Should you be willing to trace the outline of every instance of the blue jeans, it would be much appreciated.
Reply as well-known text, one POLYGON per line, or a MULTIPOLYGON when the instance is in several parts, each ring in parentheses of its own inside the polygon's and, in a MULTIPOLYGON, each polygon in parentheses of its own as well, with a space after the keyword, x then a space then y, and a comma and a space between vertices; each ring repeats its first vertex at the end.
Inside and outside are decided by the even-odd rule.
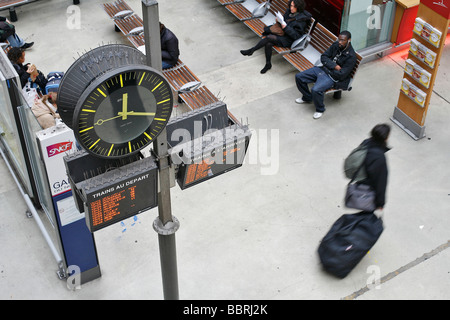
POLYGON ((168 63, 164 61, 162 61, 162 69, 168 69, 173 67, 173 65, 168 63))
POLYGON ((303 100, 309 102, 313 101, 317 112, 325 112, 324 97, 324 93, 329 89, 333 87, 335 83, 329 76, 329 75, 319 67, 314 67, 309 69, 302 72, 296 74, 295 78, 297 87, 299 91, 303 94, 303 100), (308 85, 310 83, 315 83, 310 92, 308 85))
POLYGON ((22 39, 16 34, 9 36, 7 39, 11 47, 22 47, 25 43, 26 42, 22 39))

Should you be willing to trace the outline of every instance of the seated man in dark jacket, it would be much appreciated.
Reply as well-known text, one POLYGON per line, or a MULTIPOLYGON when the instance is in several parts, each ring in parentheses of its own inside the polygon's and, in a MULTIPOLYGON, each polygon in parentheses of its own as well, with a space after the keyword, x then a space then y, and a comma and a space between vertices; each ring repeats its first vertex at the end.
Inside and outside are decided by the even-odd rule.
POLYGON ((347 30, 340 33, 337 42, 333 43, 328 50, 321 55, 321 67, 314 67, 299 73, 295 77, 297 87, 304 97, 296 99, 296 103, 309 103, 314 102, 316 110, 313 116, 314 119, 319 119, 325 111, 324 99, 324 95, 326 91, 332 88, 339 89, 343 89, 347 88, 350 81, 351 73, 357 61, 356 54, 351 44, 351 34, 347 30), (315 83, 310 92, 308 85, 310 83, 315 83))
POLYGON ((165 27, 164 24, 160 23, 161 46, 162 60, 162 68, 167 69, 173 67, 177 62, 180 54, 179 49, 179 45, 178 40, 174 33, 165 27))

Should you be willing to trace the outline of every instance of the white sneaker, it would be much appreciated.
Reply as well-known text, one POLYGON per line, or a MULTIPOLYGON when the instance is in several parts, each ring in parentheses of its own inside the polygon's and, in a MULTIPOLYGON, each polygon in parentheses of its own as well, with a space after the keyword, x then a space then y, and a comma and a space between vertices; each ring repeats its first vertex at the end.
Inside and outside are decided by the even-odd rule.
POLYGON ((295 101, 296 103, 301 104, 308 104, 312 102, 306 101, 305 101, 301 98, 297 98, 295 101))
POLYGON ((321 112, 315 112, 313 116, 314 119, 320 119, 318 118, 322 117, 323 113, 321 112))

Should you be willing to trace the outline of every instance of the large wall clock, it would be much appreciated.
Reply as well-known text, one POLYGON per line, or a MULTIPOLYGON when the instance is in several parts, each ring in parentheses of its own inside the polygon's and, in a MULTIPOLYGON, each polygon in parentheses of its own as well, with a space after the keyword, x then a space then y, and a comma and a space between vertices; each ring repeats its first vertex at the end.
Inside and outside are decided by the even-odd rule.
MULTIPOLYGON (((97 50, 93 56, 98 60, 99 55, 103 60, 109 58, 110 62, 118 57, 118 50, 123 53, 120 56, 123 61, 119 63, 114 62, 112 67, 106 61, 102 62, 106 70, 94 76, 81 91, 75 105, 73 100, 68 104, 57 105, 62 111, 61 117, 66 124, 72 128, 79 144, 89 153, 102 158, 121 158, 135 153, 152 143, 165 127, 171 115, 173 104, 173 95, 170 85, 161 73, 154 69, 143 64, 136 63, 141 59, 131 59, 129 55, 139 55, 134 48, 120 45, 111 45, 111 48, 105 48, 101 51, 97 50)), ((86 66, 86 61, 91 63, 90 68, 99 66, 91 56, 82 60, 81 67, 86 66)), ((69 86, 63 77, 59 93, 66 94, 69 86)), ((72 68, 76 74, 80 74, 80 68, 72 68)), ((68 71, 64 77, 71 76, 68 71)))

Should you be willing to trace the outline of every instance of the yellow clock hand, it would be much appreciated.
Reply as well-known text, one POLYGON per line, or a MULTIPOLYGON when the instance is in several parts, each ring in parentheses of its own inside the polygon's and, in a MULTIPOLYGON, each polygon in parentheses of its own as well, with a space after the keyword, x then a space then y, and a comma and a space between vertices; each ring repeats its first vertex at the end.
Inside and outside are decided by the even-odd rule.
POLYGON ((145 112, 141 112, 129 111, 131 112, 126 112, 124 115, 124 112, 119 112, 118 115, 120 116, 124 116, 126 114, 128 116, 153 116, 157 113, 145 112))
POLYGON ((101 119, 98 119, 97 122, 94 123, 94 125, 102 125, 103 123, 111 120, 122 116, 123 115, 119 115, 105 120, 101 119))
POLYGON ((128 95, 128 93, 124 93, 126 94, 123 94, 122 103, 122 113, 118 113, 122 115, 122 120, 126 120, 127 118, 128 113, 127 112, 128 95))

